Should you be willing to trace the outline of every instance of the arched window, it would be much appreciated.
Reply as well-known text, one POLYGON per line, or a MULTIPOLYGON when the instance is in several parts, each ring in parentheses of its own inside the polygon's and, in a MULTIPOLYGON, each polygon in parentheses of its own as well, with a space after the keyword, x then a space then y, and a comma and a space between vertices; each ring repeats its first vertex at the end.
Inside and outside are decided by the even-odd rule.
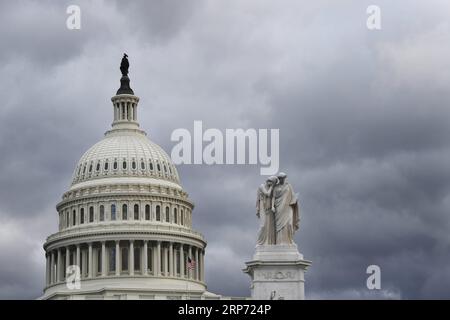
POLYGON ((72 215, 72 225, 75 226, 76 224, 76 212, 77 211, 73 210, 72 215))
POLYGON ((150 170, 153 171, 153 163, 151 162, 150 161, 149 166, 150 170))
POLYGON ((127 162, 125 161, 123 161, 122 166, 123 169, 126 169, 127 167, 127 162))
POLYGON ((160 207, 158 204, 156 207, 156 220, 159 221, 161 220, 160 213, 160 207))
POLYGON ((92 171, 92 162, 89 167, 89 173, 93 172, 92 171))
POLYGON ((107 171, 108 171, 108 167, 109 167, 108 161, 107 160, 104 164, 104 170, 107 171))
POLYGON ((180 219, 181 225, 184 225, 184 218, 183 209, 181 209, 180 214, 180 219))
POLYGON ((135 170, 136 168, 136 163, 134 160, 132 163, 132 169, 135 170))
POLYGON ((68 210, 66 213, 66 227, 67 229, 70 225, 70 219, 69 217, 70 213, 68 210))
POLYGON ((86 163, 83 168, 83 174, 85 174, 86 170, 86 163))
POLYGON ((145 208, 145 218, 146 220, 150 220, 150 205, 146 205, 145 208))
POLYGON ((177 224, 178 222, 177 208, 174 208, 174 223, 177 224))
POLYGON ((145 162, 143 161, 141 161, 141 169, 144 170, 145 170, 145 162))
POLYGON ((127 271, 128 269, 128 249, 129 248, 125 247, 121 249, 122 256, 121 254, 122 266, 122 271, 127 271))
POLYGON ((164 166, 164 172, 168 173, 167 172, 167 168, 165 164, 164 166))
POLYGON ((166 222, 170 222, 170 216, 169 207, 166 207, 165 212, 166 218, 166 222))
POLYGON ((100 207, 100 221, 104 221, 105 220, 104 217, 105 219, 104 214, 105 216, 104 211, 104 207, 102 204, 100 207))
POLYGON ((116 160, 113 164, 113 169, 116 170, 117 170, 118 166, 118 164, 116 160))
POLYGON ((122 209, 122 218, 123 220, 127 220, 127 205, 125 204, 123 204, 122 209))
POLYGON ((81 208, 80 213, 80 224, 84 224, 84 208, 81 208))
POLYGON ((116 220, 116 208, 115 204, 112 204, 111 207, 111 220, 116 220))
POLYGON ((89 209, 89 222, 93 222, 94 220, 94 208, 91 206, 89 209))
POLYGON ((100 162, 98 162, 96 168, 97 173, 99 170, 100 172, 100 162))
POLYGON ((158 162, 157 167, 158 172, 162 171, 161 170, 160 164, 158 162))
POLYGON ((134 206, 134 220, 139 220, 139 206, 140 205, 136 204, 134 206))

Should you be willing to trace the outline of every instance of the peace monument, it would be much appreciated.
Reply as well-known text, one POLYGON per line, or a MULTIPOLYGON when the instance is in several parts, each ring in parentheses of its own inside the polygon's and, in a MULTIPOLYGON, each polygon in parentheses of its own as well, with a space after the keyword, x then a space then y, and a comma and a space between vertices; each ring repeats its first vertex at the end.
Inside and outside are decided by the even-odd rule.
POLYGON ((271 176, 257 189, 256 214, 260 221, 260 225, 255 252, 252 260, 246 263, 245 273, 249 274, 252 280, 251 289, 253 299, 263 300, 268 299, 289 299, 295 300, 304 299, 304 274, 311 262, 303 259, 303 255, 298 252, 297 246, 294 241, 294 233, 299 227, 300 218, 299 214, 298 197, 294 192, 292 186, 286 181, 287 175, 281 171, 277 176, 271 176))

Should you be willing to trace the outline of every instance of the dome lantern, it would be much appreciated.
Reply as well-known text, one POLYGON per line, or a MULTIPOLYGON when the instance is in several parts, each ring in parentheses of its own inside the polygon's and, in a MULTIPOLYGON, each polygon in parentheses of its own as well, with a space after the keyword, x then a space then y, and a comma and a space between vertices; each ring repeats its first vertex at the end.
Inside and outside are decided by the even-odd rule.
POLYGON ((139 125, 137 115, 137 108, 139 100, 139 97, 135 96, 133 91, 130 86, 130 80, 128 76, 128 71, 129 65, 128 56, 125 52, 121 62, 120 68, 122 75, 121 80, 120 78, 121 85, 116 94, 116 95, 111 98, 113 105, 113 118, 114 120, 112 124, 113 130, 110 131, 124 130, 135 130, 139 128, 139 125))

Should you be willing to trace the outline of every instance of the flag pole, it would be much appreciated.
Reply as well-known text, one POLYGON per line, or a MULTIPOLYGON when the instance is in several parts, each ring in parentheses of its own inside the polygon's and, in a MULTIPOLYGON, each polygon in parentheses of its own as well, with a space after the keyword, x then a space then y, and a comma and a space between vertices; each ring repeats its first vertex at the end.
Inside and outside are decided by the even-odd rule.
MULTIPOLYGON (((188 288, 189 284, 187 280, 186 281, 186 300, 190 300, 188 299, 189 297, 189 286, 188 288)), ((188 277, 187 277, 189 280, 189 267, 188 269, 187 265, 185 266, 187 273, 188 277)))

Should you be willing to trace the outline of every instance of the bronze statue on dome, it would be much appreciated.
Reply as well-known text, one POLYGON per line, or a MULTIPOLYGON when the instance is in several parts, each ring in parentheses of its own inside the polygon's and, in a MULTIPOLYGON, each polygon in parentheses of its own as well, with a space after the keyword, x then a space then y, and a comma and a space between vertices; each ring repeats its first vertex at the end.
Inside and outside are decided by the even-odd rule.
POLYGON ((127 76, 128 74, 129 65, 128 56, 125 52, 124 55, 121 61, 120 69, 123 76, 127 76))

